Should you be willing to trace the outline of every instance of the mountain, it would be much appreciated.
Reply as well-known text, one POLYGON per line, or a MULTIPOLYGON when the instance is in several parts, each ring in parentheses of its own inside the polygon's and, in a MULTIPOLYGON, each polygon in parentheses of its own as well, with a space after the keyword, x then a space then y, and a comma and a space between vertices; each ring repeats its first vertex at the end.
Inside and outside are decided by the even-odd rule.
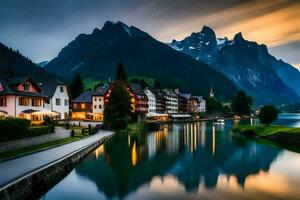
POLYGON ((223 99, 227 99, 231 98, 236 89, 233 83, 221 73, 213 69, 208 65, 202 62, 195 60, 189 56, 179 52, 173 49, 166 44, 158 41, 148 34, 133 26, 128 26, 121 22, 114 23, 109 21, 104 24, 101 30, 96 28, 91 34, 81 34, 74 40, 61 50, 57 57, 50 61, 44 68, 50 72, 69 79, 78 73, 85 78, 94 78, 100 80, 107 79, 110 77, 114 77, 117 64, 120 60, 123 62, 125 70, 129 76, 140 76, 158 79, 161 83, 167 87, 179 87, 184 90, 192 91, 196 95, 208 95, 211 82, 218 82, 218 87, 214 88, 216 95, 223 99))
POLYGON ((38 66, 43 67, 48 64, 49 61, 43 61, 39 63, 38 62, 38 66))
POLYGON ((244 90, 253 97, 256 103, 282 103, 299 101, 300 89, 300 72, 291 66, 276 58, 269 54, 267 47, 264 45, 260 45, 255 42, 248 41, 244 39, 241 33, 236 34, 233 40, 228 40, 228 38, 217 38, 215 32, 210 28, 205 25, 200 32, 192 34, 181 41, 174 40, 169 44, 173 49, 191 56, 196 60, 200 60, 210 65, 215 69, 221 72, 234 82, 237 87, 244 90))
POLYGON ((1 43, 0 44, 0 79, 5 77, 11 75, 18 77, 25 76, 29 76, 33 78, 38 81, 44 81, 54 76, 47 72, 27 58, 22 55, 17 51, 15 51, 12 49, 1 43))

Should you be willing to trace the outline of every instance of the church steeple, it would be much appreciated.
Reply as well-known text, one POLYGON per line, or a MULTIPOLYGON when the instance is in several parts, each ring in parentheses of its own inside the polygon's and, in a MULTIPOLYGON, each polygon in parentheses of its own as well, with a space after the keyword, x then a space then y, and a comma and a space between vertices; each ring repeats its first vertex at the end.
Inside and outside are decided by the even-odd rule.
POLYGON ((209 96, 210 98, 214 98, 214 94, 212 84, 211 82, 211 86, 209 96))

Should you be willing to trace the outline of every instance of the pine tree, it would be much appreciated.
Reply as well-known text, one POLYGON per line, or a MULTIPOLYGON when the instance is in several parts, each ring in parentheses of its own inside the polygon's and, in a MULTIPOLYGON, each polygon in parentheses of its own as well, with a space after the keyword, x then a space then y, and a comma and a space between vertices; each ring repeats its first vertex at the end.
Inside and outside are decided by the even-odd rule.
POLYGON ((126 77, 124 69, 122 64, 121 62, 118 66, 117 71, 117 76, 116 74, 117 79, 113 84, 111 93, 107 105, 105 106, 104 113, 104 120, 103 124, 106 128, 114 130, 121 130, 126 128, 129 120, 131 119, 132 113, 131 101, 131 97, 127 89, 126 77))
POLYGON ((79 74, 76 74, 76 75, 73 80, 70 86, 70 88, 71 98, 74 99, 80 95, 82 92, 83 94, 84 88, 84 86, 81 78, 79 74))
POLYGON ((122 62, 119 62, 117 69, 117 72, 116 79, 119 80, 126 82, 127 81, 127 77, 125 72, 124 69, 122 62))
POLYGON ((114 82, 114 83, 112 91, 110 95, 109 100, 106 106, 105 105, 104 116, 104 124, 103 122, 104 127, 109 128, 107 129, 118 130, 124 129, 126 128, 132 112, 131 107, 131 98, 126 86, 126 85, 122 80, 118 80, 114 82))
POLYGON ((245 92, 241 90, 239 90, 235 95, 232 101, 231 106, 233 112, 238 115, 249 115, 251 110, 252 100, 252 98, 248 96, 247 96, 245 92))

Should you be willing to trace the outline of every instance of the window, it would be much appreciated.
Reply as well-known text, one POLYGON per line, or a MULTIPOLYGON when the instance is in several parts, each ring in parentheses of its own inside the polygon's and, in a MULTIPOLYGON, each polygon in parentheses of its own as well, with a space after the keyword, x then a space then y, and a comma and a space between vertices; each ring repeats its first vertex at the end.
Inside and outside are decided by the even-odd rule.
POLYGON ((61 100, 58 98, 56 98, 56 105, 59 106, 61 105, 61 100))
POLYGON ((7 105, 7 101, 5 97, 1 97, 3 98, 0 98, 0 107, 6 107, 7 105))
POLYGON ((19 97, 19 105, 22 106, 29 106, 29 101, 30 99, 26 97, 19 97))
POLYGON ((94 109, 98 108, 97 107, 97 105, 94 105, 94 109))
POLYGON ((73 103, 73 108, 76 109, 77 109, 77 104, 75 103, 73 103))
POLYGON ((37 107, 43 106, 42 105, 42 100, 40 99, 32 99, 32 106, 37 107))
POLYGON ((30 89, 30 84, 29 83, 25 83, 23 84, 24 90, 25 91, 29 91, 30 89))
POLYGON ((62 86, 60 86, 60 92, 63 93, 64 93, 64 87, 62 86))
POLYGON ((99 105, 99 109, 102 109, 102 105, 99 105))
POLYGON ((68 106, 68 99, 65 99, 64 104, 66 106, 68 106))
POLYGON ((86 107, 86 106, 83 102, 81 105, 81 109, 85 109, 86 107))

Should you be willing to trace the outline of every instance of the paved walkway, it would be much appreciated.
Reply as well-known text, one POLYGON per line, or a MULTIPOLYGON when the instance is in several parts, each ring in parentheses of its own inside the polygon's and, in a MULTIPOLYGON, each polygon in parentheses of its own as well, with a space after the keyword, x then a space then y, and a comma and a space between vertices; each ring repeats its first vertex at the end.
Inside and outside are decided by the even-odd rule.
POLYGON ((0 152, 2 152, 14 150, 18 148, 21 148, 36 145, 60 139, 66 138, 70 136, 70 130, 63 129, 62 127, 55 127, 55 133, 52 133, 28 138, 20 139, 12 141, 1 143, 0 144, 0 152))
POLYGON ((12 181, 25 175, 41 167, 56 161, 80 149, 96 142, 104 137, 109 136, 113 134, 112 132, 106 131, 101 130, 96 134, 85 139, 84 139, 54 148, 39 152, 14 159, 8 161, 0 162, 0 190, 4 186, 12 181))

